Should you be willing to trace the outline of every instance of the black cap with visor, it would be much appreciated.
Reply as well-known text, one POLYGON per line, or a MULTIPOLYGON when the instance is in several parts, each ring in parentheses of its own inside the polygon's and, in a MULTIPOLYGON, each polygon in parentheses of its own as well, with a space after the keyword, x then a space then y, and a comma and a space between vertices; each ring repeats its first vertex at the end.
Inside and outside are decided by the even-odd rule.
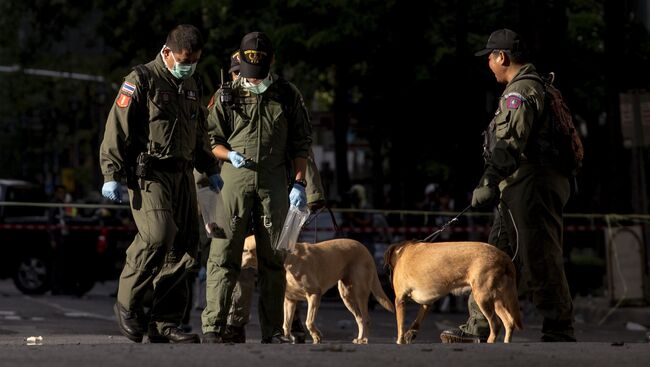
POLYGON ((493 32, 490 36, 484 49, 479 51, 474 54, 476 56, 484 56, 495 50, 507 50, 513 52, 522 52, 524 47, 523 41, 517 33, 509 29, 504 28, 493 32))

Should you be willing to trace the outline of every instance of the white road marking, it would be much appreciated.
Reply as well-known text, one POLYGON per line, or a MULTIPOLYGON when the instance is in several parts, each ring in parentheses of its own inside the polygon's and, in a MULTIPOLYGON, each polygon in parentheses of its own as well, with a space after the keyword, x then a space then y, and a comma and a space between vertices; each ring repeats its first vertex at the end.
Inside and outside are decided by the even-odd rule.
POLYGON ((107 316, 99 314, 86 312, 85 311, 68 308, 62 306, 56 303, 50 302, 43 299, 33 298, 29 298, 34 301, 55 309, 63 313, 66 317, 77 318, 89 318, 102 320, 114 322, 115 320, 114 316, 107 316))

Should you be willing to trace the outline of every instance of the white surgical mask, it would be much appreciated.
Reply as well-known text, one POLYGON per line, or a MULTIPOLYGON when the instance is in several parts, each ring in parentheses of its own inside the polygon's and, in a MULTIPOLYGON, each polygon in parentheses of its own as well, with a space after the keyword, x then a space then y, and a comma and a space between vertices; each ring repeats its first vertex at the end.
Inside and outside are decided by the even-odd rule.
POLYGON ((242 84, 243 88, 244 88, 252 93, 257 94, 261 94, 265 92, 268 88, 270 86, 273 84, 273 80, 270 74, 258 84, 256 85, 249 82, 246 78, 242 78, 242 84))
MULTIPOLYGON (((192 76, 196 68, 197 63, 187 64, 181 64, 177 62, 173 53, 170 48, 170 53, 174 62, 173 67, 169 70, 173 76, 177 78, 182 80, 187 79, 192 76)), ((161 51, 161 56, 162 54, 164 59, 162 51, 168 46, 164 45, 161 51)))

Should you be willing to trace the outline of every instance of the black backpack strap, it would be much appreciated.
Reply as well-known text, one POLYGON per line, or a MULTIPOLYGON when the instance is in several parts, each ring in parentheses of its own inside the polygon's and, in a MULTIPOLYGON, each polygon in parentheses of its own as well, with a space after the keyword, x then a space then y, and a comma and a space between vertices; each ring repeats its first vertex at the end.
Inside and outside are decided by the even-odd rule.
POLYGON ((193 78, 194 78, 197 87, 198 97, 198 101, 201 101, 201 99, 203 95, 203 80, 201 76, 195 73, 193 78))
POLYGON ((290 109, 288 103, 291 98, 293 90, 292 90, 289 82, 285 79, 281 77, 277 77, 279 78, 273 83, 278 85, 278 96, 284 114, 291 110, 290 109))
MULTIPOLYGON (((147 98, 153 98, 152 94, 153 89, 153 81, 150 74, 149 70, 142 64, 135 65, 133 69, 136 73, 142 94, 142 96, 147 96, 147 98)), ((147 107, 143 107, 149 102, 145 100, 140 109, 143 118, 146 118, 147 121, 149 117, 149 111, 147 107)), ((150 139, 148 139, 147 148, 150 152, 152 148, 150 139)))
POLYGON ((142 64, 138 64, 133 69, 136 73, 140 82, 140 86, 143 93, 148 95, 152 92, 153 88, 153 81, 150 75, 149 70, 142 64))

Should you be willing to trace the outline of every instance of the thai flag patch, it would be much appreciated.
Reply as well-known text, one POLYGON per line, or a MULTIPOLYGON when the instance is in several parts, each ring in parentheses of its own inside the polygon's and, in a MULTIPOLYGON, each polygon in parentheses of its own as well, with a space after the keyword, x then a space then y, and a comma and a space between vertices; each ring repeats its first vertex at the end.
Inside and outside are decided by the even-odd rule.
POLYGON ((136 86, 133 84, 125 81, 122 85, 121 90, 121 91, 130 96, 131 95, 135 92, 136 86))

